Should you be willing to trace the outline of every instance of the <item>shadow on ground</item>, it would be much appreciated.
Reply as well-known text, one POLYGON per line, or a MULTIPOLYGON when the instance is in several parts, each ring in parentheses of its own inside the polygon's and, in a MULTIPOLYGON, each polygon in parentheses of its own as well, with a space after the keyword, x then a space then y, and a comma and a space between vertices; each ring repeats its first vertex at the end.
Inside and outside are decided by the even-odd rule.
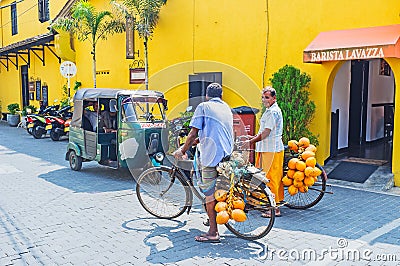
MULTIPOLYGON (((276 219, 273 229, 281 229, 289 231, 293 234, 300 232, 330 236, 338 239, 332 244, 327 243, 325 248, 338 244, 340 240, 356 240, 360 239, 371 245, 378 243, 383 243, 391 245, 400 245, 399 235, 400 231, 400 208, 397 203, 400 197, 375 193, 371 193, 343 188, 335 188, 335 194, 326 196, 315 207, 304 210, 296 210, 282 207, 283 216, 276 219), (351 193, 354 200, 350 203, 345 195, 351 193), (386 227, 390 229, 376 234, 376 231, 386 227), (393 207, 383 209, 385 205, 393 207)), ((142 242, 151 249, 146 262, 157 264, 165 264, 199 258, 213 258, 254 260, 262 263, 268 252, 268 244, 264 244, 265 240, 253 241, 244 240, 232 235, 227 231, 222 234, 221 243, 212 244, 195 242, 194 237, 202 233, 199 229, 186 226, 188 221, 172 220, 167 220, 150 217, 129 220, 123 223, 122 227, 134 234, 147 235, 142 242)), ((264 237, 268 240, 269 236, 264 237)))
POLYGON ((75 192, 80 192, 93 193, 115 191, 134 189, 136 184, 129 171, 125 169, 114 170, 95 164, 94 167, 87 167, 79 171, 73 171, 69 168, 65 168, 53 171, 40 175, 39 177, 58 186, 66 188, 75 192))
POLYGON ((187 225, 187 221, 171 220, 165 220, 154 218, 140 218, 127 221, 122 225, 125 229, 147 234, 144 240, 145 244, 150 247, 150 253, 147 257, 146 262, 157 264, 173 263, 197 257, 202 258, 211 257, 209 258, 242 259, 246 260, 250 259, 259 260, 265 254, 265 244, 255 241, 244 240, 230 235, 221 237, 221 243, 202 243, 194 241, 194 237, 203 233, 197 229, 182 229, 187 225), (148 226, 143 227, 143 221, 146 221, 148 226), (141 226, 136 226, 138 222, 141 226))

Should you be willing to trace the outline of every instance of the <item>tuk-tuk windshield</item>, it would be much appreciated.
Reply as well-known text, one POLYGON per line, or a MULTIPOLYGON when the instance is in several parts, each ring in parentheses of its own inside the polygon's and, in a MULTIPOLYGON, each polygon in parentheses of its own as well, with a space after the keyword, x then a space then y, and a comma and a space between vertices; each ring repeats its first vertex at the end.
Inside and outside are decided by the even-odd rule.
POLYGON ((123 116, 123 120, 127 122, 134 122, 138 121, 141 122, 156 121, 160 121, 164 120, 164 110, 163 99, 154 97, 126 97, 122 102, 123 116))

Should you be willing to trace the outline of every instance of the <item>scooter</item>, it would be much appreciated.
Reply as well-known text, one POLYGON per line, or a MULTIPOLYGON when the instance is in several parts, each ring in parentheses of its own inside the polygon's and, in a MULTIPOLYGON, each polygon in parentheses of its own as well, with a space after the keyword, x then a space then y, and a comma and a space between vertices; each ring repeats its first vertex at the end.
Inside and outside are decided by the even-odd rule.
POLYGON ((46 115, 54 114, 55 110, 58 108, 57 105, 52 105, 54 106, 48 106, 44 109, 43 110, 38 112, 39 113, 28 114, 25 119, 26 119, 26 126, 27 132, 31 135, 33 134, 33 130, 35 126, 38 122, 37 123, 38 118, 36 117, 43 117, 46 115))
POLYGON ((55 116, 56 114, 57 109, 58 111, 59 105, 53 105, 46 107, 44 111, 43 109, 42 115, 37 114, 29 115, 27 117, 27 129, 28 133, 32 134, 34 138, 38 139, 42 138, 43 135, 47 133, 46 126, 46 119, 44 115, 46 114, 55 116))
POLYGON ((60 137, 65 136, 69 133, 69 125, 71 121, 72 115, 70 111, 72 107, 73 106, 65 106, 58 111, 56 112, 57 116, 50 116, 46 117, 46 130, 50 130, 50 137, 53 141, 57 141, 60 140, 60 137))

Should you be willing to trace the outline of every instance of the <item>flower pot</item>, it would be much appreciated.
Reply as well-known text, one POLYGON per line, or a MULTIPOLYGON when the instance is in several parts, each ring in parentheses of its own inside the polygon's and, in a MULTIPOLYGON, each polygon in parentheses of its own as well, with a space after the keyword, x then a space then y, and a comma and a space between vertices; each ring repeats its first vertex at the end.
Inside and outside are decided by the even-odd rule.
POLYGON ((9 114, 7 114, 7 121, 10 126, 16 126, 18 125, 20 121, 20 117, 19 114, 13 114, 15 115, 9 114))

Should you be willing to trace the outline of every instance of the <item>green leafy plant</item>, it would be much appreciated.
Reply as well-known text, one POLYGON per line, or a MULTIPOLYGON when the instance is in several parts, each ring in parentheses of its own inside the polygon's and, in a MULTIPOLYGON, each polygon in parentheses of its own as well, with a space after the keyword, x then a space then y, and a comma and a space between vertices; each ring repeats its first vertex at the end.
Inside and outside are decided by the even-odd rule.
POLYGON ((21 112, 21 115, 24 116, 28 115, 29 114, 36 113, 37 110, 35 106, 31 105, 27 105, 29 106, 24 106, 21 112))
POLYGON ((127 21, 133 21, 132 25, 138 33, 140 38, 142 38, 144 43, 145 65, 145 83, 146 91, 148 88, 148 42, 151 38, 156 27, 159 19, 159 14, 162 6, 166 4, 167 0, 111 0, 111 1, 119 12, 124 16, 127 21))
POLYGON ((20 112, 20 108, 18 103, 12 103, 13 104, 9 104, 7 107, 8 112, 12 115, 18 114, 17 113, 19 110, 20 112))
POLYGON ((81 86, 83 84, 79 81, 75 81, 73 89, 74 90, 74 94, 81 86))
POLYGON ((186 111, 188 112, 180 112, 180 118, 185 122, 183 122, 183 126, 188 128, 191 120, 193 116, 194 112, 190 111, 186 111))
POLYGON ((187 131, 188 134, 190 130, 189 126, 192 118, 194 113, 194 112, 190 111, 186 111, 184 112, 180 112, 178 117, 175 118, 169 121, 170 124, 168 128, 169 128, 169 152, 172 152, 171 153, 177 149, 177 141, 179 133, 182 129, 187 131))
POLYGON ((62 107, 63 107, 67 105, 69 105, 68 88, 66 84, 65 83, 62 87, 62 91, 63 91, 62 97, 60 101, 61 108, 62 107))
MULTIPOLYGON (((61 107, 68 106, 69 106, 72 98, 70 97, 68 97, 68 89, 67 84, 64 84, 62 88, 63 92, 62 98, 60 102, 61 107)), ((78 90, 81 85, 81 82, 77 81, 76 80, 73 88, 74 94, 78 90)), ((73 95, 72 96, 73 98, 73 95)))
POLYGON ((114 19, 112 13, 109 11, 101 11, 97 12, 93 4, 86 0, 79 0, 71 9, 71 18, 61 18, 55 21, 51 26, 54 30, 60 29, 74 34, 80 42, 88 40, 92 46, 91 55, 92 53, 93 79, 94 87, 96 87, 96 48, 99 40, 106 40, 110 34, 125 32, 125 21, 114 19))
POLYGON ((308 89, 311 81, 310 75, 301 71, 293 66, 286 65, 273 74, 270 80, 272 87, 277 91, 277 102, 282 111, 283 119, 283 134, 282 138, 285 145, 290 139, 298 140, 302 137, 306 137, 309 138, 311 143, 318 146, 318 136, 313 134, 309 129, 309 127, 315 115, 316 106, 315 106, 314 102, 309 99, 310 93, 308 89))

